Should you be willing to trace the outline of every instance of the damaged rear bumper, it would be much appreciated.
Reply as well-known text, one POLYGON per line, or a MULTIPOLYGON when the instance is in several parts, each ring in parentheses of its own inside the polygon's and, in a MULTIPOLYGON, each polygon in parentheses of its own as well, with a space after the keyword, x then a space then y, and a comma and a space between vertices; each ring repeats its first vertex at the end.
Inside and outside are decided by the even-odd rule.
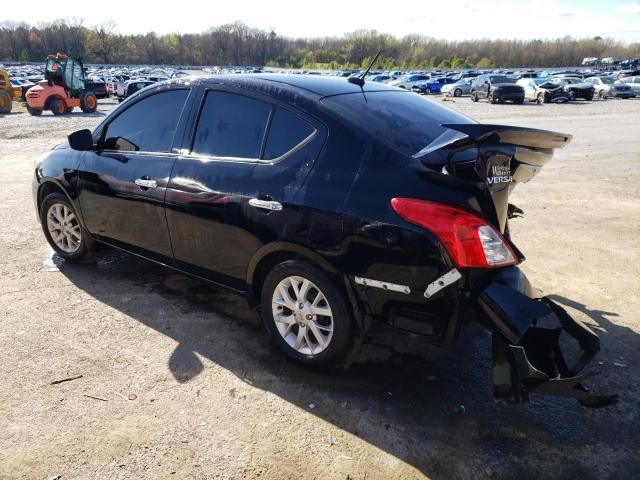
POLYGON ((484 290, 478 300, 478 304, 493 332, 493 378, 495 399, 511 403, 528 401, 530 393, 577 398, 584 406, 601 407, 617 402, 617 395, 603 396, 593 394, 581 383, 594 374, 579 375, 585 366, 590 362, 600 349, 599 337, 580 321, 574 319, 561 307, 548 298, 534 298, 534 293, 526 277, 516 266, 501 270, 499 277, 484 290), (561 346, 561 338, 564 334, 578 344, 578 352, 570 363, 561 346))

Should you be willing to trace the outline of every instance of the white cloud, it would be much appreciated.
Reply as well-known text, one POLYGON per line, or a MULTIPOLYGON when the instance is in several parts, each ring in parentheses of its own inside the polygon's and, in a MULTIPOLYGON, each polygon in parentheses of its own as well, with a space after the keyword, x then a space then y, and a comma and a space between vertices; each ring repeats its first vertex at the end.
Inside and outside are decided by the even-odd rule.
POLYGON ((616 12, 622 14, 640 14, 640 3, 630 3, 628 4, 621 4, 616 6, 616 12))

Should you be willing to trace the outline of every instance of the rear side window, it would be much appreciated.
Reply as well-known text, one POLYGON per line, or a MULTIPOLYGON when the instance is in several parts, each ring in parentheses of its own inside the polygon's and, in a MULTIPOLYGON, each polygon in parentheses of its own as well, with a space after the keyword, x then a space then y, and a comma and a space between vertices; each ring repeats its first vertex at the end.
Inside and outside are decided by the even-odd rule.
POLYGON ((173 139, 179 119, 190 90, 181 89, 161 92, 144 98, 134 104, 119 115, 107 126, 102 147, 108 150, 157 152, 169 152, 171 148, 173 139))
POLYGON ((223 157, 246 158, 255 159, 259 158, 267 124, 272 107, 270 104, 241 95, 223 92, 209 91, 206 96, 196 130, 192 152, 198 154, 223 157))
POLYGON ((270 160, 280 157, 298 145, 315 132, 314 128, 304 120, 296 115, 280 108, 276 108, 273 113, 266 144, 263 159, 270 160))

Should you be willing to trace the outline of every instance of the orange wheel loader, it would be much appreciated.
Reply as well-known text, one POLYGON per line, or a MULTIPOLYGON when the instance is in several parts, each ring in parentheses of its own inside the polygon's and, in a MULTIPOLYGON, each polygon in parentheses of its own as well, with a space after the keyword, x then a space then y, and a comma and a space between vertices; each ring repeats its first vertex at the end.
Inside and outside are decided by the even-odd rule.
POLYGON ((45 80, 30 88, 26 94, 27 111, 32 115, 41 115, 44 110, 51 110, 54 115, 61 115, 72 112, 75 107, 80 107, 84 113, 94 113, 97 108, 97 98, 95 94, 85 89, 85 71, 81 61, 72 59, 63 54, 59 54, 47 56, 45 75, 45 80))

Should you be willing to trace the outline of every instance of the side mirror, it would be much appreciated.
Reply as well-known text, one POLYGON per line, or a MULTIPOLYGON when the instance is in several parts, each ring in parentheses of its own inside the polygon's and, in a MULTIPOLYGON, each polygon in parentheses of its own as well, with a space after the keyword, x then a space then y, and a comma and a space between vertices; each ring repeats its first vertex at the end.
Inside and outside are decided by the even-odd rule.
POLYGON ((93 144, 93 138, 90 130, 84 129, 72 133, 68 135, 68 141, 71 148, 75 150, 82 151, 90 151, 94 149, 93 144))

